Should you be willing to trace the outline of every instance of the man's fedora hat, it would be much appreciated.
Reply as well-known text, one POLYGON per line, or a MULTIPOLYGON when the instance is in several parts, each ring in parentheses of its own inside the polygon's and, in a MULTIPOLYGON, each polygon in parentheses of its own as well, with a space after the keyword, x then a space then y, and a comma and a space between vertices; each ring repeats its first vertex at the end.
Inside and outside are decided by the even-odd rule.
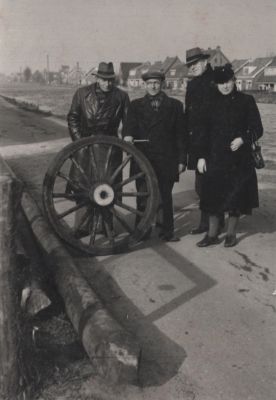
POLYGON ((186 51, 186 65, 190 65, 197 62, 197 61, 207 59, 211 56, 210 55, 203 52, 199 47, 195 47, 186 51))
POLYGON ((142 77, 143 81, 146 81, 150 79, 157 79, 161 81, 164 81, 165 79, 165 75, 163 71, 161 70, 150 70, 142 74, 142 77))
POLYGON ((111 79, 115 78, 115 74, 113 64, 112 62, 107 63, 103 62, 102 62, 98 64, 100 65, 99 66, 96 72, 92 73, 95 75, 100 78, 107 79, 111 79))
POLYGON ((227 82, 234 78, 234 72, 231 64, 229 63, 228 63, 223 66, 215 67, 214 70, 214 82, 217 84, 222 84, 227 82))

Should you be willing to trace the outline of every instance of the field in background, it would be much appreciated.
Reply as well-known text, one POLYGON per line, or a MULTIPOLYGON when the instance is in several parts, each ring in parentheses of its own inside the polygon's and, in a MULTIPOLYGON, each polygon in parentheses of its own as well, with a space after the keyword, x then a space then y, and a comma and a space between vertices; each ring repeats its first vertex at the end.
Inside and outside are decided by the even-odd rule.
MULTIPOLYGON (((31 83, 11 83, 9 84, 4 84, 0 85, 0 95, 15 97, 26 101, 38 106, 44 106, 50 109, 53 114, 64 117, 68 113, 71 103, 73 95, 77 89, 77 86, 67 86, 63 85, 59 86, 50 86, 31 83)), ((134 90, 127 90, 131 100, 144 96, 145 91, 142 89, 134 90)), ((168 94, 183 101, 184 97, 184 92, 168 92, 168 94)), ((126 90, 124 87, 123 90, 126 90)))

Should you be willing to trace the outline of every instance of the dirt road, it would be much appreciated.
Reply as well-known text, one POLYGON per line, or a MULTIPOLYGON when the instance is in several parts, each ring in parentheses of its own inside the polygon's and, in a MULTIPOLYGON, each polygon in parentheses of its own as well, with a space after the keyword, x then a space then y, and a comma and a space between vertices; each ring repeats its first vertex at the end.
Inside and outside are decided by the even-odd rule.
MULTIPOLYGON (((251 218, 242 218, 238 235, 239 245, 227 250, 222 244, 212 248, 198 249, 195 244, 200 238, 189 235, 189 230, 198 218, 197 199, 193 190, 193 173, 185 172, 176 187, 174 195, 176 227, 181 239, 179 243, 165 244, 159 241, 156 234, 139 249, 131 253, 113 256, 92 258, 95 268, 91 268, 91 259, 84 257, 77 259, 80 269, 108 307, 120 322, 136 335, 143 348, 143 356, 141 366, 141 388, 118 388, 118 392, 105 388, 105 392, 99 390, 99 398, 113 399, 180 400, 186 399, 209 400, 275 400, 276 346, 275 342, 276 326, 276 296, 272 295, 276 287, 275 277, 276 271, 276 225, 275 204, 276 182, 275 153, 276 148, 275 129, 267 129, 263 142, 267 168, 259 172, 260 207, 251 218)), ((1 123, 1 151, 19 177, 24 181, 36 198, 40 200, 41 184, 45 171, 55 152, 66 142, 67 130, 65 125, 44 117, 19 110, 0 99, 1 123)), ((274 116, 264 108, 260 109, 266 121, 274 116)), ((97 385, 91 380, 91 390, 97 390, 97 385)), ((90 391, 86 383, 82 389, 90 391)))

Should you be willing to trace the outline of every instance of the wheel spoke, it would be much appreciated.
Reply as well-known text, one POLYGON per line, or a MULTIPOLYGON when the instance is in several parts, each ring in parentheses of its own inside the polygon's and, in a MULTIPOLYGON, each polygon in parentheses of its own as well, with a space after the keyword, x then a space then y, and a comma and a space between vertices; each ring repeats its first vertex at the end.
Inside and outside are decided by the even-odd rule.
POLYGON ((60 219, 61 219, 70 214, 73 212, 78 210, 86 205, 87 205, 87 200, 86 200, 82 202, 73 207, 62 213, 57 215, 57 218, 60 219))
POLYGON ((114 203, 118 206, 135 214, 141 217, 145 214, 143 212, 136 209, 123 203, 118 200, 114 203))
POLYGON ((84 224, 85 223, 87 223, 91 217, 91 209, 89 208, 87 208, 83 215, 81 217, 79 222, 77 226, 75 226, 75 229, 76 231, 81 228, 84 224))
POLYGON ((90 159, 92 168, 92 174, 96 177, 94 178, 99 179, 99 173, 97 164, 96 159, 94 152, 93 146, 89 146, 90 159))
POLYGON ((116 192, 116 195, 119 197, 147 197, 149 196, 149 192, 116 192))
POLYGON ((128 233, 132 234, 134 230, 128 225, 125 221, 121 215, 120 217, 120 215, 114 207, 113 207, 111 208, 110 209, 110 210, 113 215, 119 222, 122 226, 128 233))
POLYGON ((69 200, 74 201, 81 198, 85 197, 84 193, 61 193, 57 192, 52 194, 53 198, 57 198, 55 199, 62 198, 69 200))
POLYGON ((118 175, 127 164, 132 157, 132 155, 128 155, 123 161, 116 169, 112 175, 110 179, 110 183, 112 184, 115 180, 118 175))
POLYGON ((145 172, 142 172, 138 173, 122 181, 115 185, 115 189, 119 188, 133 181, 143 177, 145 174, 145 172))
POLYGON ((70 158, 70 159, 75 167, 79 170, 85 180, 88 185, 89 187, 90 185, 90 183, 88 178, 85 172, 81 166, 72 155, 70 158))
POLYGON ((104 224, 108 239, 111 245, 114 245, 114 235, 115 233, 111 226, 110 222, 110 218, 108 217, 111 217, 112 219, 112 215, 110 212, 110 216, 108 214, 107 216, 107 213, 102 211, 102 215, 104 224))
POLYGON ((63 173, 60 170, 56 175, 63 179, 67 181, 68 183, 74 190, 79 191, 85 191, 89 190, 78 182, 74 181, 67 176, 63 173))
POLYGON ((89 247, 93 246, 95 242, 97 229, 99 221, 99 213, 97 209, 95 209, 95 212, 92 221, 92 228, 90 234, 89 247))
POLYGON ((110 145, 107 153, 106 158, 106 159, 104 167, 104 174, 106 175, 108 171, 110 161, 113 149, 112 145, 111 147, 110 145))

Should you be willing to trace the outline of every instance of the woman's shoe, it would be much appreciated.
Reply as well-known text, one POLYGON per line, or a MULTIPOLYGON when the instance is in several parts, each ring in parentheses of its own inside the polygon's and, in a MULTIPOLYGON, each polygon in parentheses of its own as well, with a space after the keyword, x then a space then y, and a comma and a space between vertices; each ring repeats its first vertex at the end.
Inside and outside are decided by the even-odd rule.
POLYGON ((218 238, 218 236, 212 237, 208 236, 208 234, 206 234, 204 238, 199 242, 197 244, 198 247, 205 247, 213 245, 219 244, 220 242, 218 238))
POLYGON ((230 234, 232 235, 226 235, 224 243, 224 247, 234 247, 237 243, 236 235, 234 234, 230 234))

